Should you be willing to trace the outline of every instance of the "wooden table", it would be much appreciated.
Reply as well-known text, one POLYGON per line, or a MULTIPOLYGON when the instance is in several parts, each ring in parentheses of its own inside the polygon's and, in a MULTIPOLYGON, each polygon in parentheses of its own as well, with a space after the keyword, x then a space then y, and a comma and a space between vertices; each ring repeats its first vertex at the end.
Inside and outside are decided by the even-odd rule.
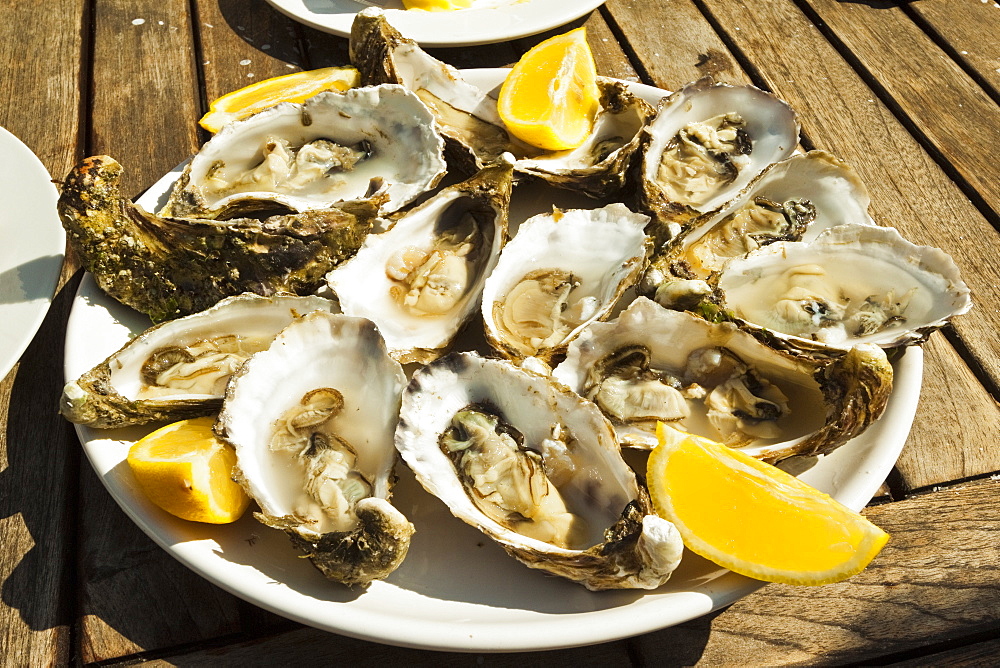
MULTIPOLYGON (((894 537, 868 570, 844 583, 817 588, 770 585, 722 611, 667 630, 598 646, 540 654, 471 656, 394 648, 324 633, 274 616, 216 588, 172 559, 134 526, 107 494, 83 456, 71 426, 57 416, 66 319, 81 272, 70 257, 46 321, 17 367, 0 384, 0 580, 0 656, 7 665, 152 663, 199 665, 311 662, 381 665, 385 662, 515 665, 525 662, 628 665, 843 663, 959 664, 986 662, 1000 650, 1000 474, 1000 336, 999 262, 1000 184, 996 155, 1000 141, 1000 6, 993 0, 855 1, 821 0, 614 0, 570 27, 586 24, 600 73, 671 89, 709 73, 721 81, 757 84, 786 100, 801 114, 803 147, 828 149, 853 164, 871 189, 873 216, 916 242, 938 246, 957 259, 977 306, 927 343, 922 397, 908 442, 895 468, 866 514, 894 537)), ((8 0, 0 5, 0 123, 33 148, 54 177, 61 178, 80 157, 106 152, 127 164, 124 192, 135 195, 195 150, 206 137, 194 124, 210 99, 264 77, 347 62, 347 41, 296 25, 260 0, 8 0)), ((547 34, 511 43, 433 52, 458 67, 509 65, 547 34)))

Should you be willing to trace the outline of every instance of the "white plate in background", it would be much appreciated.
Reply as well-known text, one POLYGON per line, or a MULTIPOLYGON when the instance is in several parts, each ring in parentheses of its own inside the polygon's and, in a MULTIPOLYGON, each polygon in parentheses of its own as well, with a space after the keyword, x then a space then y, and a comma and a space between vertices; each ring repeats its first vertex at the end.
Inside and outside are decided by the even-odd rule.
POLYGON ((6 376, 30 343, 49 308, 64 258, 65 234, 56 210, 58 192, 47 170, 34 153, 9 131, 0 127, 0 198, 4 202, 0 212, 0 323, 0 379, 6 376))
MULTIPOLYGON (((605 0, 474 0, 471 8, 462 10, 433 12, 414 10, 403 10, 401 0, 386 0, 374 3, 385 8, 387 21, 404 36, 417 42, 424 47, 440 47, 478 45, 506 41, 535 34, 558 27, 582 16, 603 4, 605 0)), ((355 14, 371 4, 354 0, 266 0, 275 8, 290 17, 312 28, 349 38, 355 14)))

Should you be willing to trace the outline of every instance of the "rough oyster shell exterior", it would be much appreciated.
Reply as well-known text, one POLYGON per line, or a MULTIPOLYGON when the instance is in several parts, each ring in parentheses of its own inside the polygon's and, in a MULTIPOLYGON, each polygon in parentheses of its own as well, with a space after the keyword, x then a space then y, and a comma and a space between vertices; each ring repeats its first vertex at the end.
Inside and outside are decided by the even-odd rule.
MULTIPOLYGON (((594 405, 547 378, 519 369, 508 362, 481 358, 473 353, 452 353, 417 371, 404 394, 400 420, 395 437, 396 447, 423 487, 446 503, 455 516, 480 530, 524 564, 582 583, 589 589, 635 588, 652 589, 663 583, 678 564, 683 549, 675 526, 651 513, 647 495, 620 454, 612 427, 594 405), (521 434, 526 447, 537 452, 560 438, 573 445, 561 451, 570 458, 572 475, 558 486, 571 512, 586 515, 589 531, 579 546, 563 547, 529 536, 496 521, 482 511, 470 497, 450 457, 442 448, 442 438, 458 413, 471 406, 487 407, 521 434)), ((550 466, 550 455, 545 455, 546 468, 550 466)))

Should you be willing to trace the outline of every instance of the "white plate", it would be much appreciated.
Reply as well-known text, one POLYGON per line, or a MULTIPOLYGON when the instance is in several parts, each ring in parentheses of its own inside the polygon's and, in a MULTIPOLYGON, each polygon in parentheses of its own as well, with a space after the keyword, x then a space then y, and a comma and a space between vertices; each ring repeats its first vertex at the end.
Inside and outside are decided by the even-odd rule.
MULTIPOLYGON (((375 3, 386 8, 386 17, 390 24, 404 35, 425 47, 467 46, 500 42, 536 34, 560 26, 584 15, 603 4, 605 0, 474 0, 471 9, 440 12, 404 10, 401 0, 386 0, 375 3)), ((274 7, 291 18, 317 29, 349 38, 355 14, 369 5, 355 0, 266 0, 274 7)))
POLYGON ((0 379, 6 376, 28 346, 48 310, 58 279, 64 256, 65 235, 56 210, 58 192, 46 169, 32 151, 7 130, 0 128, 0 197, 4 201, 0 216, 0 288, 0 371, 0 379))
MULTIPOLYGON (((392 500, 417 527, 409 553, 401 568, 363 593, 327 581, 293 549, 283 533, 263 527, 248 515, 233 525, 216 527, 181 521, 151 505, 137 487, 124 460, 132 442, 150 430, 142 428, 108 431, 77 427, 82 444, 101 480, 126 513, 155 541, 190 568, 231 593, 281 615, 321 629, 366 640, 418 648, 477 652, 545 650, 599 643, 654 631, 698 617, 741 598, 764 583, 730 573, 688 552, 670 581, 655 591, 590 592, 579 585, 526 568, 477 531, 454 518, 439 500, 423 491, 403 464, 397 467, 400 478, 392 500)), ((922 374, 922 350, 912 347, 896 362, 894 390, 883 417, 862 435, 823 458, 799 476, 855 510, 864 507, 888 475, 905 442, 918 400, 922 374)), ((80 287, 68 325, 65 370, 67 378, 76 378, 149 325, 148 319, 104 296, 88 274, 80 287)), ((511 221, 558 206, 596 206, 593 200, 542 186, 519 186, 511 221)), ((156 209, 179 174, 179 169, 161 179, 139 201, 148 209, 156 209)), ((488 89, 501 83, 504 70, 470 70, 464 74, 472 83, 488 89)), ((664 91, 632 84, 634 92, 654 102, 664 91)))

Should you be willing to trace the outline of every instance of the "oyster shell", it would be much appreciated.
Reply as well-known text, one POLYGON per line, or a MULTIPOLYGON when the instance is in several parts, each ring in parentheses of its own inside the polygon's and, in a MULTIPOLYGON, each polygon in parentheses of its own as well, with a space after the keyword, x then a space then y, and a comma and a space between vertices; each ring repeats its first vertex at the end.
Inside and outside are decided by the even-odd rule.
POLYGON ((402 363, 430 361, 440 355, 462 326, 477 309, 485 280, 495 266, 507 234, 507 219, 512 186, 511 161, 502 161, 497 165, 485 168, 469 180, 442 190, 415 208, 393 218, 392 227, 386 232, 368 237, 356 256, 330 273, 327 280, 346 314, 367 317, 377 324, 393 357, 402 363))
POLYGON ((655 116, 644 129, 644 144, 640 151, 640 195, 642 206, 653 213, 658 223, 657 241, 668 239, 695 219, 718 208, 734 197, 770 164, 791 155, 798 142, 799 125, 792 108, 772 95, 752 86, 734 86, 716 83, 707 77, 685 86, 659 103, 655 116))
POLYGON ((547 378, 516 368, 509 362, 482 358, 473 353, 452 353, 417 371, 403 396, 403 404, 395 437, 396 447, 423 487, 446 503, 454 515, 482 531, 522 563, 581 583, 593 590, 616 588, 655 588, 665 581, 681 559, 682 544, 675 526, 651 513, 647 496, 621 455, 611 426, 594 405, 547 378))
POLYGON ((448 144, 449 155, 465 172, 472 172, 494 162, 506 151, 516 156, 515 172, 538 177, 555 186, 572 189, 597 198, 610 196, 622 187, 630 163, 641 142, 640 131, 654 111, 645 101, 631 94, 622 83, 606 79, 600 79, 601 105, 591 135, 580 147, 569 151, 548 152, 528 145, 512 136, 499 116, 495 97, 463 79, 458 70, 431 56, 392 27, 379 8, 367 8, 355 16, 350 43, 351 62, 359 70, 363 84, 399 83, 417 94, 432 112, 448 144))
POLYGON ((864 225, 843 225, 828 229, 810 242, 777 242, 729 263, 717 278, 723 306, 745 326, 774 345, 818 353, 830 347, 845 349, 861 343, 872 343, 886 348, 923 342, 932 331, 945 325, 951 317, 967 312, 971 306, 970 293, 951 257, 937 248, 916 245, 904 239, 895 228, 864 225))
POLYGON ((214 414, 219 410, 228 379, 250 355, 268 347, 275 336, 296 317, 318 310, 333 312, 336 304, 322 297, 279 295, 266 297, 245 294, 224 299, 205 311, 156 325, 136 337, 91 370, 65 385, 60 402, 60 413, 70 421, 99 428, 112 428, 214 414))
POLYGON ((642 283, 642 291, 666 306, 685 308, 711 293, 707 281, 730 261, 776 241, 796 241, 815 237, 824 229, 843 224, 874 224, 868 213, 869 198, 867 190, 856 173, 847 163, 824 151, 812 151, 793 156, 770 166, 734 200, 670 240, 651 261, 642 283))
POLYGON ((220 437, 234 446, 239 464, 236 476, 262 510, 254 515, 264 524, 284 531, 326 577, 348 585, 367 586, 372 580, 386 577, 403 561, 414 527, 388 502, 396 455, 392 441, 405 377, 400 366, 389 357, 375 325, 364 319, 315 311, 290 323, 266 350, 253 355, 232 378, 215 429, 220 437))
POLYGON ((379 192, 387 197, 379 202, 384 212, 395 211, 435 186, 444 174, 443 142, 430 114, 418 98, 400 86, 386 85, 321 93, 301 103, 281 103, 239 121, 232 122, 204 144, 183 171, 160 215, 172 217, 224 218, 282 206, 296 212, 325 209, 343 201, 369 200, 379 192))
POLYGON ((649 250, 649 240, 643 230, 649 219, 645 215, 633 213, 621 203, 614 203, 598 209, 557 210, 533 217, 521 224, 516 235, 502 251, 496 268, 485 282, 482 310, 487 341, 507 356, 518 360, 533 356, 546 360, 565 349, 566 344, 588 323, 606 316, 618 299, 637 279, 644 267, 649 250))
POLYGON ((122 303, 148 315, 154 322, 203 311, 225 297, 247 292, 267 295, 283 292, 307 295, 322 285, 325 274, 357 250, 372 227, 377 207, 372 203, 358 203, 338 208, 284 216, 272 216, 262 221, 248 218, 220 222, 168 218, 152 215, 123 197, 118 187, 122 166, 107 155, 85 158, 66 178, 58 204, 59 214, 73 250, 104 292, 122 303))
POLYGON ((596 403, 611 420, 622 444, 649 450, 657 445, 656 423, 662 419, 683 429, 743 449, 749 454, 772 463, 791 456, 827 453, 865 430, 884 410, 892 385, 892 369, 881 349, 875 346, 858 346, 839 357, 820 360, 805 359, 769 348, 732 323, 712 323, 684 312, 670 310, 640 296, 612 322, 590 324, 568 348, 566 359, 551 372, 555 379, 596 403))

